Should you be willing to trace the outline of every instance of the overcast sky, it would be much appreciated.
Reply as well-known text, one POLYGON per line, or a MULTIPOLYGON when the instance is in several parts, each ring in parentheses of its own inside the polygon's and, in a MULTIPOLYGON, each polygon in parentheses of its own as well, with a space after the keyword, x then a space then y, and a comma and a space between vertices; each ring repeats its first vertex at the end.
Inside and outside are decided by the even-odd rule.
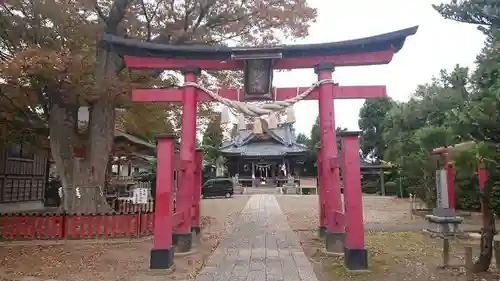
MULTIPOLYGON (((483 45, 484 38, 475 26, 444 19, 432 8, 431 4, 438 4, 443 1, 427 0, 307 0, 310 4, 318 9, 317 22, 311 28, 309 37, 296 43, 314 43, 340 41, 375 35, 418 25, 419 29, 416 35, 409 38, 401 51, 397 53, 390 65, 360 67, 350 67, 338 68, 332 77, 341 85, 386 85, 388 95, 394 99, 402 101, 407 100, 418 84, 426 83, 443 68, 452 69, 457 64, 472 66, 476 57, 483 45)), ((358 130, 358 114, 364 100, 342 100, 335 102, 336 126, 346 127, 351 130, 358 130)), ((308 86, 318 79, 312 69, 276 73, 273 84, 277 87, 308 86)), ((298 132, 308 133, 318 113, 318 101, 303 101, 295 105, 297 120, 295 127, 298 132)))

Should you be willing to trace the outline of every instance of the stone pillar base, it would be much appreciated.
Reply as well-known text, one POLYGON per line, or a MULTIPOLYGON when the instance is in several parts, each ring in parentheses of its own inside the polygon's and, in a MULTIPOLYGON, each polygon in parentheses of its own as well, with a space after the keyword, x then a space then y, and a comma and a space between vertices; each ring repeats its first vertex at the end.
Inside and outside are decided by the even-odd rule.
POLYGON ((152 249, 150 253, 150 269, 171 269, 174 263, 174 253, 173 248, 170 248, 166 249, 152 249))
POLYGON ((325 235, 326 247, 326 251, 332 253, 340 253, 344 252, 344 241, 345 233, 343 232, 332 232, 326 231, 325 235))
POLYGON ((344 250, 344 264, 347 269, 351 271, 367 271, 368 269, 368 254, 366 249, 350 249, 346 247, 344 250))
POLYGON ((319 228, 318 226, 318 234, 320 238, 325 238, 327 230, 328 229, 324 226, 320 226, 319 228))
POLYGON ((192 236, 193 237, 192 233, 177 233, 173 234, 173 239, 175 246, 176 246, 175 251, 181 253, 185 253, 191 251, 191 250, 193 242, 192 236))

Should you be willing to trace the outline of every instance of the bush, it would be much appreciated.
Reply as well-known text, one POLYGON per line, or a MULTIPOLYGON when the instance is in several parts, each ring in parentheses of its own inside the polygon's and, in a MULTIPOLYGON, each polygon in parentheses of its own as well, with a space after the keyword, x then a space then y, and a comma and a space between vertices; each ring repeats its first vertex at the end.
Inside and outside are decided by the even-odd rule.
POLYGON ((455 183, 455 196, 456 208, 460 210, 473 211, 478 211, 480 208, 480 201, 478 189, 478 185, 471 182, 460 181, 455 183))
POLYGON ((368 194, 375 194, 379 192, 380 192, 380 183, 376 181, 371 181, 367 182, 364 182, 362 186, 362 192, 368 194))
POLYGON ((302 192, 303 195, 308 195, 312 193, 312 189, 310 188, 305 188, 307 189, 303 189, 302 192))
POLYGON ((397 183, 395 182, 390 181, 385 183, 385 195, 388 196, 394 196, 399 195, 399 187, 397 183))
POLYGON ((492 191, 491 198, 491 203, 493 211, 497 216, 500 215, 500 185, 495 185, 492 191))
MULTIPOLYGON (((480 211, 480 195, 478 187, 478 181, 477 177, 465 177, 458 173, 457 172, 455 182, 455 197, 456 209, 466 211, 480 211)), ((493 188, 491 195, 491 201, 493 212, 496 214, 500 214, 500 184, 496 184, 493 188)), ((415 187, 411 190, 416 194, 421 194, 417 191, 422 191, 422 187, 415 187)), ((434 187, 431 194, 435 197, 437 195, 434 187)), ((435 202, 431 202, 431 206, 433 206, 435 202)))

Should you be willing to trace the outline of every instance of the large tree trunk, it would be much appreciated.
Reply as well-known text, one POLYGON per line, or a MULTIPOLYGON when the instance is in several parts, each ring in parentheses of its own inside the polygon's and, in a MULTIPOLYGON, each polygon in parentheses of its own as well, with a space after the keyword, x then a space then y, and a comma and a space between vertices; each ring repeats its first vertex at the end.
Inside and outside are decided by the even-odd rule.
POLYGON ((73 204, 75 193, 73 189, 75 185, 74 179, 75 173, 74 168, 75 168, 73 156, 74 147, 80 143, 77 132, 77 116, 78 108, 76 104, 76 98, 69 95, 67 99, 62 93, 53 93, 51 96, 51 104, 49 116, 49 131, 51 151, 62 185, 64 195, 62 207, 67 212, 73 204))
MULTIPOLYGON (((63 207, 65 211, 80 213, 97 213, 109 211, 109 207, 106 201, 105 192, 106 172, 110 155, 113 145, 115 125, 115 95, 108 88, 104 81, 110 81, 105 79, 97 79, 104 82, 99 83, 100 87, 96 87, 96 95, 99 99, 93 100, 89 108, 89 115, 87 135, 86 139, 81 139, 77 131, 77 117, 78 111, 77 102, 55 104, 51 109, 51 125, 51 141, 52 153, 60 174, 64 190, 63 207), (74 147, 79 144, 84 144, 85 154, 83 158, 75 158, 73 154, 74 147)), ((110 56, 116 59, 115 55, 105 52, 96 70, 96 77, 104 77, 116 76, 119 67, 117 62, 108 60, 110 56)))
POLYGON ((89 187, 82 194, 82 199, 83 208, 89 208, 85 211, 92 212, 102 212, 109 208, 105 199, 105 193, 106 173, 110 156, 114 142, 115 106, 112 98, 108 96, 102 96, 97 102, 93 104, 89 111, 90 118, 88 128, 89 135, 86 158, 82 163, 80 170, 82 175, 86 175, 81 182, 89 187))
MULTIPOLYGON (((96 213, 108 211, 109 207, 106 202, 105 193, 106 171, 113 144, 115 125, 115 94, 111 88, 123 64, 122 59, 117 55, 111 52, 104 46, 97 44, 97 58, 94 76, 96 80, 94 91, 94 98, 90 100, 88 131, 87 137, 83 141, 78 134, 77 122, 78 116, 78 102, 75 95, 52 96, 52 103, 49 120, 52 154, 61 178, 65 195, 63 207, 65 211, 74 212, 96 213), (85 156, 81 158, 76 158, 72 155, 76 144, 85 144, 85 156)), ((124 35, 124 31, 119 29, 119 25, 131 0, 114 0, 107 19, 103 19, 105 23, 104 32, 116 35, 124 35)))
POLYGON ((90 114, 88 138, 84 139, 78 134, 78 106, 75 98, 58 95, 54 95, 49 117, 50 139, 52 156, 56 164, 63 188, 63 210, 72 213, 95 213, 108 211, 109 207, 106 202, 104 193, 105 173, 108 162, 107 158, 103 160, 103 157, 108 157, 113 143, 113 129, 107 129, 114 124, 114 108, 105 102, 98 103, 91 108, 90 114), (84 144, 87 152, 82 159, 74 156, 75 147, 84 144), (94 122, 91 120, 99 120, 94 122))
POLYGON ((494 214, 491 208, 491 193, 495 180, 494 169, 489 169, 489 174, 488 179, 485 185, 482 196, 483 204, 483 227, 481 232, 480 249, 480 254, 478 259, 474 265, 473 271, 476 273, 481 272, 486 272, 489 268, 491 263, 493 251, 493 244, 495 229, 495 223, 494 214))

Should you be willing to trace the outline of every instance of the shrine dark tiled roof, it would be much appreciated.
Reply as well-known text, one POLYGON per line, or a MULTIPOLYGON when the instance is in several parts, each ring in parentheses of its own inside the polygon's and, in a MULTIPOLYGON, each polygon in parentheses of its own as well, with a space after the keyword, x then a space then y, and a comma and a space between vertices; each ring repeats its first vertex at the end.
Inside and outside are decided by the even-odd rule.
POLYGON ((221 145, 220 150, 223 154, 228 154, 246 156, 252 156, 256 157, 263 156, 281 156, 289 154, 305 154, 309 149, 304 145, 297 143, 292 127, 286 124, 276 129, 269 130, 265 139, 263 139, 249 130, 239 132, 239 133, 232 141, 226 142, 221 145))
POLYGON ((243 156, 277 156, 281 155, 303 153, 307 151, 307 148, 296 146, 287 147, 271 142, 265 142, 261 143, 252 143, 251 145, 247 145, 236 147, 232 146, 225 149, 221 149, 222 153, 235 154, 239 154, 243 156))

